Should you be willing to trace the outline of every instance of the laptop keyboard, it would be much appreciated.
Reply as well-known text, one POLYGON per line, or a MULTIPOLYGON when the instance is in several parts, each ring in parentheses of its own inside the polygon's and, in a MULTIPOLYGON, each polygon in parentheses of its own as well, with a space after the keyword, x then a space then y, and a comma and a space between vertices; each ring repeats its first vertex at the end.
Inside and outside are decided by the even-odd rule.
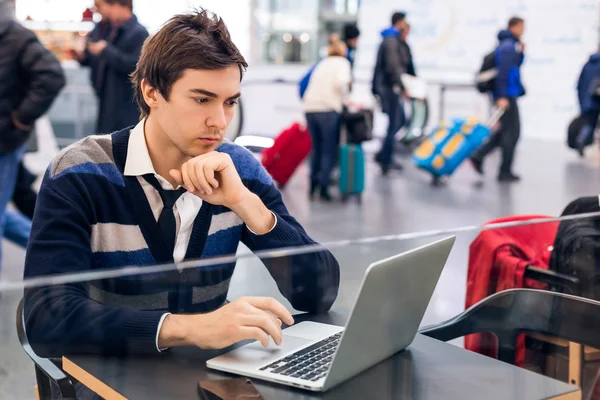
POLYGON ((302 349, 270 364, 259 370, 269 372, 276 374, 312 381, 317 381, 322 378, 327 374, 335 352, 339 344, 342 333, 340 332, 310 346, 302 349))

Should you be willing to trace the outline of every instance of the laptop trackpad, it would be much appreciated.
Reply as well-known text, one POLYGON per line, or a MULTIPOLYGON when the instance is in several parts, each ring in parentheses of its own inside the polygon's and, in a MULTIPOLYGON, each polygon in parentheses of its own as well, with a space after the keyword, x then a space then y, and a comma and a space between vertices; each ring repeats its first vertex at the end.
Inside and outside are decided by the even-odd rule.
POLYGON ((241 364, 247 367, 253 367, 262 366, 270 361, 274 361, 305 346, 315 341, 293 336, 289 336, 284 334, 281 346, 277 346, 271 339, 269 347, 265 348, 258 342, 254 342, 221 356, 217 358, 219 362, 241 364))

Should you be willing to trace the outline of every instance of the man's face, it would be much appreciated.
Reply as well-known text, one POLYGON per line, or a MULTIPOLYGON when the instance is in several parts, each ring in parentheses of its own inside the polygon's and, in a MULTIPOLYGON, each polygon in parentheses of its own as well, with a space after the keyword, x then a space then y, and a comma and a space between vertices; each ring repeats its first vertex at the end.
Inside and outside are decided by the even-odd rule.
POLYGON ((103 19, 110 19, 111 15, 112 5, 107 4, 104 0, 95 0, 94 3, 95 10, 101 15, 103 19))
POLYGON ((189 157, 195 157, 215 150, 222 141, 229 125, 233 117, 240 94, 240 69, 237 64, 221 70, 185 70, 182 76, 173 85, 167 102, 163 96, 158 95, 158 102, 156 107, 152 109, 151 114, 156 116, 159 124, 172 143, 184 154, 189 157))
POLYGON ((523 36, 525 28, 525 26, 524 22, 512 26, 511 31, 515 37, 519 39, 523 36))

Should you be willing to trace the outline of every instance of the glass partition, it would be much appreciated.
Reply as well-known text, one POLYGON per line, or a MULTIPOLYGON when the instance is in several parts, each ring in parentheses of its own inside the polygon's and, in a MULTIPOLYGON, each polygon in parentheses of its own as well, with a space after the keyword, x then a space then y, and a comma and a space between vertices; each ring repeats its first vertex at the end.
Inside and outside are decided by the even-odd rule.
MULTIPOLYGON (((207 362, 243 339, 264 339, 267 332, 278 342, 279 329, 267 324, 258 336, 245 332, 229 337, 218 324, 228 319, 227 308, 247 324, 259 324, 251 315, 270 309, 267 322, 279 324, 273 313, 288 326, 287 312, 281 310, 279 303, 294 316, 296 329, 306 320, 341 326, 353 321, 331 355, 335 366, 335 359, 378 357, 375 369, 391 379, 428 387, 433 394, 436 386, 427 376, 445 378, 461 370, 483 379, 469 390, 485 392, 496 378, 504 387, 506 398, 537 398, 541 394, 563 394, 580 387, 584 396, 594 391, 598 374, 597 333, 600 309, 597 273, 599 247, 594 231, 600 222, 599 211, 556 218, 543 215, 508 217, 461 227, 339 240, 307 246, 252 252, 242 244, 235 255, 167 264, 101 269, 58 274, 44 274, 44 266, 26 265, 28 278, 23 281, 12 265, 0 281, 2 324, 0 346, 3 356, 0 368, 4 372, 0 393, 11 398, 30 398, 36 381, 34 366, 18 339, 17 308, 25 290, 24 327, 33 352, 39 356, 56 358, 54 364, 65 370, 78 390, 92 390, 107 398, 119 393, 128 398, 162 398, 168 389, 175 397, 195 396, 198 380, 211 381, 233 377, 205 367, 207 362), (161 319, 162 345, 170 348, 160 353, 155 347, 161 319), (429 361, 438 365, 425 374, 416 367, 429 361), (500 336, 463 336, 471 330, 494 333, 500 336), (380 356, 381 346, 391 346, 392 358, 380 356), (512 369, 502 370, 509 353, 512 348, 512 369), (176 371, 181 379, 160 373, 165 369, 176 371), (216 336, 197 334, 202 330, 216 329, 216 336), (366 342, 364 348, 355 348, 357 336, 366 342), (483 354, 489 358, 469 358, 471 352, 483 354), (440 346, 435 357, 425 349, 440 346), (262 297, 274 299, 276 305, 263 303, 262 297), (171 329, 185 337, 174 340, 171 329), (177 324, 193 324, 192 332, 177 324), (95 386, 89 374, 104 383, 95 386), (220 316, 215 326, 209 316, 220 316), (413 337, 418 328, 426 335, 413 337), (507 343, 506 332, 515 333, 507 343), (443 240, 455 236, 454 244, 443 240), (162 318, 167 312, 176 318, 162 318), (143 378, 154 373, 152 381, 143 378)), ((356 390, 357 381, 371 393, 398 395, 397 386, 381 387, 373 374, 366 371, 325 393, 334 397, 356 390)), ((288 392, 283 386, 264 383, 266 378, 250 374, 258 391, 266 398, 298 398, 309 393, 288 392)), ((280 347, 271 342, 267 350, 253 349, 267 354, 292 351, 284 343, 296 340, 284 335, 280 347)), ((304 325, 303 334, 323 335, 318 325, 304 325)), ((581 203, 568 206, 565 212, 581 211, 581 203)), ((306 376, 320 369, 319 365, 305 368, 306 376)), ((461 393, 459 384, 449 396, 461 393)), ((48 270, 56 260, 48 260, 48 270)))

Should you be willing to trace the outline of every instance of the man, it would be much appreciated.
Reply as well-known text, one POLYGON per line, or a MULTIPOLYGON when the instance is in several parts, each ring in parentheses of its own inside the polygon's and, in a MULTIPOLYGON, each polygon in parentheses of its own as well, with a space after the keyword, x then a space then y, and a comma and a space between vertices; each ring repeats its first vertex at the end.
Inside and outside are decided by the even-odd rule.
MULTIPOLYGON (((19 172, 20 161, 25 150, 25 144, 30 134, 34 122, 48 110, 65 83, 65 78, 59 60, 39 42, 34 34, 12 19, 12 11, 3 10, 6 4, 0 5, 0 74, 0 239, 4 234, 5 225, 14 221, 6 222, 5 214, 7 205, 12 198, 19 172)), ((0 267, 2 253, 0 245, 0 267)))
POLYGON ((407 27, 406 14, 401 12, 395 12, 392 17, 392 26, 381 32, 383 39, 378 52, 374 74, 372 90, 373 94, 379 97, 382 105, 382 110, 389 118, 387 133, 380 150, 375 157, 375 161, 380 164, 383 175, 387 175, 391 168, 402 169, 399 164, 395 164, 393 159, 394 141, 395 135, 405 123, 405 117, 402 99, 407 96, 402 80, 402 75, 408 71, 409 56, 402 42, 401 34, 407 27))
POLYGON ((94 42, 88 42, 87 48, 96 70, 96 78, 92 80, 99 98, 99 110, 97 126, 97 133, 110 133, 136 123, 139 119, 139 112, 134 100, 134 95, 129 76, 134 70, 144 42, 148 36, 148 32, 138 21, 133 12, 132 0, 95 0, 96 10, 110 22, 108 37, 94 42))
MULTIPOLYGON (((108 39, 110 35, 110 22, 108 18, 106 4, 100 0, 95 0, 94 7, 101 17, 101 21, 95 24, 94 28, 88 35, 87 41, 93 43, 108 39)), ((98 67, 99 61, 99 57, 92 55, 87 48, 82 51, 75 49, 73 52, 74 57, 82 66, 86 66, 90 68, 90 79, 94 90, 100 99, 101 91, 98 85, 99 75, 98 67)))
POLYGON ((502 148, 502 160, 498 177, 498 182, 518 182, 521 178, 514 174, 512 169, 515 151, 520 134, 520 119, 517 99, 525 94, 520 75, 520 68, 524 60, 524 45, 521 41, 525 26, 524 20, 518 17, 513 17, 509 21, 507 30, 502 30, 498 35, 499 45, 496 51, 496 64, 497 74, 495 80, 495 91, 491 94, 497 108, 505 110, 505 112, 500 120, 500 128, 491 138, 491 139, 478 150, 471 159, 472 165, 479 174, 483 175, 483 162, 486 156, 497 147, 502 148))
POLYGON ((585 123, 580 134, 577 138, 577 145, 580 156, 584 156, 585 147, 593 141, 593 137, 600 114, 600 97, 591 92, 597 88, 600 81, 600 52, 593 53, 582 69, 577 85, 578 97, 581 115, 585 118, 585 123))
MULTIPOLYGON (((142 266, 235 254, 240 240, 254 251, 316 244, 287 210, 269 175, 248 150, 223 140, 239 97, 242 72, 248 65, 231 39, 224 22, 204 11, 174 16, 161 30, 147 41, 132 79, 143 120, 138 124, 108 136, 92 136, 63 151, 52 163, 42 184, 27 253, 25 279, 51 274, 75 274, 79 272, 119 268, 130 264, 142 266)), ((47 357, 69 353, 88 352, 108 354, 146 353, 176 346, 195 346, 205 349, 221 349, 244 339, 256 339, 266 346, 270 337, 279 345, 281 341, 280 317, 287 325, 294 322, 289 312, 273 298, 242 298, 226 305, 227 292, 235 264, 215 262, 212 266, 150 274, 26 290, 25 313, 29 340, 37 353, 47 357)), ((295 309, 311 312, 326 312, 336 299, 339 283, 339 267, 333 255, 323 250, 314 253, 264 260, 277 285, 295 309)))
POLYGON ((352 23, 353 24, 345 24, 343 31, 344 41, 347 47, 347 57, 350 62, 352 68, 354 67, 354 63, 359 39, 360 35, 360 31, 356 24, 352 23))

